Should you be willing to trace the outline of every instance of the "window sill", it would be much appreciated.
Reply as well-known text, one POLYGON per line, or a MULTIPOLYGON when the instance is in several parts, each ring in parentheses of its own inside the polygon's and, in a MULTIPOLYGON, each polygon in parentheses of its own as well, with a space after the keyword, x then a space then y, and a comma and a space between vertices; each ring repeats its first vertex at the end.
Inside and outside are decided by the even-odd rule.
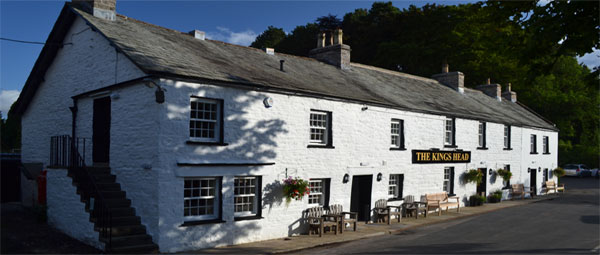
POLYGON ((311 144, 306 146, 308 147, 306 148, 317 148, 330 149, 334 149, 335 147, 331 145, 321 145, 311 144))
POLYGON ((189 221, 185 221, 182 225, 181 223, 180 227, 191 226, 199 225, 212 224, 218 224, 227 222, 220 219, 213 219, 211 220, 207 220, 189 221))
POLYGON ((536 152, 532 152, 529 154, 539 154, 536 152))
POLYGON ((405 199, 401 198, 390 198, 386 201, 402 201, 405 199))
POLYGON ((229 143, 217 142, 204 142, 198 141, 188 140, 187 139, 186 144, 199 145, 216 146, 227 146, 228 144, 229 143))
POLYGON ((475 149, 480 150, 488 150, 488 148, 486 147, 478 147, 475 149))
POLYGON ((542 153, 545 155, 550 155, 552 153, 542 153))
POLYGON ((448 197, 454 197, 457 195, 453 193, 452 194, 448 194, 448 197))
POLYGON ((234 221, 240 221, 253 220, 257 220, 262 219, 264 218, 258 215, 254 215, 252 216, 246 216, 234 217, 234 221))
POLYGON ((444 145, 444 148, 458 148, 458 146, 456 145, 444 145))
POLYGON ((407 149, 403 147, 404 148, 398 148, 394 147, 389 149, 391 151, 406 151, 407 149))
POLYGON ((514 150, 511 148, 503 148, 503 150, 508 150, 506 151, 514 150))

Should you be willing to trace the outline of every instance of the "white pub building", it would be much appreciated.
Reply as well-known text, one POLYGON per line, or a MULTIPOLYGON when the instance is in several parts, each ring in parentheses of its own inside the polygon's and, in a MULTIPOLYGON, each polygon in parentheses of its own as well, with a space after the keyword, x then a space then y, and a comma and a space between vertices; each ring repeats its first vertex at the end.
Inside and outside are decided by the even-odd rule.
POLYGON ((114 0, 75 1, 65 4, 13 110, 22 116, 22 162, 41 163, 47 171, 47 199, 49 223, 64 232, 89 244, 117 252, 158 249, 162 252, 175 252, 285 237, 308 232, 302 218, 306 208, 340 203, 347 210, 357 212, 360 220, 369 221, 375 201, 385 199, 399 205, 407 194, 418 198, 425 194, 445 191, 461 198, 461 206, 467 204, 469 196, 504 189, 508 185, 492 173, 501 167, 512 172, 511 184, 521 183, 540 192, 543 181, 553 177, 550 170, 557 167, 558 130, 554 125, 518 102, 516 93, 489 82, 474 89, 464 88, 464 73, 445 70, 430 79, 350 62, 350 46, 343 44, 341 30, 332 31, 331 36, 318 35, 317 46, 306 58, 208 40, 200 30, 185 33, 142 22, 116 13, 114 0), (280 184, 288 175, 310 181, 311 193, 301 200, 286 203, 280 184), (484 181, 478 185, 464 182, 460 177, 471 168, 484 172, 484 181), (110 227, 112 231, 110 248, 105 233, 110 227))

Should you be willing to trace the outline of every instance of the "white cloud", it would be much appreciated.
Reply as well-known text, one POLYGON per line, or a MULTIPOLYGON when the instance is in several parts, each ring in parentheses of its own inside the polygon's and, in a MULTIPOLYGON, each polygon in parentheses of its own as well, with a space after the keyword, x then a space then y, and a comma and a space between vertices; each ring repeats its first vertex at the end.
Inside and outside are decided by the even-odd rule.
POLYGON ((16 90, 1 90, 0 93, 0 110, 2 113, 2 117, 5 119, 11 106, 17 99, 20 93, 20 91, 16 90))
POLYGON ((250 45, 255 39, 258 34, 251 30, 248 30, 240 32, 234 32, 227 28, 223 27, 217 27, 218 32, 208 32, 205 36, 209 39, 223 41, 230 43, 239 45, 246 46, 250 45))
POLYGON ((595 50, 591 53, 589 53, 577 58, 579 62, 584 64, 590 68, 591 69, 595 67, 600 66, 600 49, 593 49, 595 50))

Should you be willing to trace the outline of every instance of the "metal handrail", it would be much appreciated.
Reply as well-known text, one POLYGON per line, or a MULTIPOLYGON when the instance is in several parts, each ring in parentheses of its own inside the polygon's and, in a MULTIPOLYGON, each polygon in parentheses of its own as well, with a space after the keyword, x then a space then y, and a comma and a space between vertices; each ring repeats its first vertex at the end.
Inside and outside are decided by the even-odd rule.
POLYGON ((85 163, 85 158, 79 152, 79 140, 83 139, 84 155, 85 155, 85 138, 81 138, 72 139, 69 135, 51 137, 51 165, 56 166, 64 167, 68 168, 74 179, 78 182, 81 189, 83 198, 87 201, 87 206, 91 215, 95 217, 100 227, 100 233, 101 237, 106 238, 108 248, 104 249, 110 252, 112 240, 112 214, 109 207, 107 206, 104 198, 94 178, 90 173, 85 163))

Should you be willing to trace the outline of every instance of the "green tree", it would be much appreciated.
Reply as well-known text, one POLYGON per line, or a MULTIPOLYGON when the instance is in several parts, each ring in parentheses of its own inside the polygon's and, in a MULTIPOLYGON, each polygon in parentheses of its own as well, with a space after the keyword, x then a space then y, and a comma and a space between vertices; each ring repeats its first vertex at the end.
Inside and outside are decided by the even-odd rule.
POLYGON ((264 32, 260 34, 250 46, 250 47, 262 49, 265 48, 271 48, 275 47, 278 43, 286 37, 286 35, 282 28, 277 28, 273 26, 269 26, 264 32))
POLYGON ((20 117, 13 113, 13 109, 15 106, 14 102, 10 109, 6 120, 2 119, 0 127, 1 151, 4 152, 12 152, 21 148, 21 122, 20 117))

